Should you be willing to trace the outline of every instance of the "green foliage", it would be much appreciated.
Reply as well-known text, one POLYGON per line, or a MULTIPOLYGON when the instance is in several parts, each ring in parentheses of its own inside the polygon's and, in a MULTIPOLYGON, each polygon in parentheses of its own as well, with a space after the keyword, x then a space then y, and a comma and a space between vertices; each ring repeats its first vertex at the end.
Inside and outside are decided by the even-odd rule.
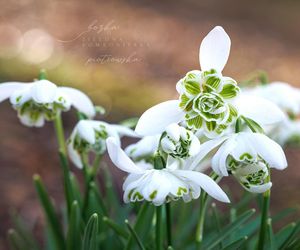
MULTIPOLYGON (((62 140, 63 132, 61 124, 57 121, 56 128, 58 133, 59 151, 63 176, 63 183, 65 198, 64 204, 55 207, 53 200, 48 193, 44 184, 37 174, 33 178, 38 197, 40 201, 46 223, 43 230, 45 236, 43 240, 36 240, 32 231, 22 220, 19 216, 13 215, 13 228, 8 231, 8 241, 12 250, 37 250, 41 249, 54 250, 87 250, 110 249, 140 250, 161 249, 213 250, 226 249, 240 249, 251 250, 257 248, 260 234, 265 235, 264 246, 257 249, 262 250, 277 250, 281 249, 294 250, 300 249, 300 222, 293 222, 278 230, 274 230, 273 225, 284 220, 298 210, 289 208, 271 217, 264 209, 264 202, 259 196, 244 192, 241 199, 237 201, 231 200, 232 204, 229 209, 225 205, 219 208, 215 203, 209 204, 210 200, 203 190, 200 199, 185 203, 179 200, 157 207, 147 202, 128 204, 121 202, 119 192, 115 189, 114 180, 108 167, 104 161, 100 162, 102 155, 95 159, 91 166, 85 166, 82 171, 84 182, 83 189, 79 184, 77 178, 70 169, 65 152, 64 140, 62 140), (253 200, 257 202, 259 210, 251 209, 253 200), (262 215, 266 218, 266 227, 261 227, 262 215), (98 183, 97 174, 102 177, 102 182, 98 183), (199 241, 197 227, 201 232, 201 240, 199 241)), ((253 121, 242 116, 240 122, 244 121, 247 126, 259 129, 253 121)), ((155 166, 159 170, 164 163, 159 153, 155 158, 155 166)), ((134 127, 134 122, 125 122, 129 125, 134 127)), ((218 176, 214 175, 211 177, 218 181, 218 176)))

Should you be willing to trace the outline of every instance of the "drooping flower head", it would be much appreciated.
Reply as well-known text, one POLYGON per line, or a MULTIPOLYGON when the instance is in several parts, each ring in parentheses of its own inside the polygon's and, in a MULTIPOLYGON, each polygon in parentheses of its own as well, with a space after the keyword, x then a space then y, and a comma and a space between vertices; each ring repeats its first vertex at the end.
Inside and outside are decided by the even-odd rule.
POLYGON ((82 154, 92 152, 98 155, 103 155, 106 151, 106 140, 109 136, 115 138, 117 143, 120 144, 120 138, 123 136, 138 137, 131 129, 120 125, 109 124, 105 122, 101 121, 89 120, 80 120, 74 128, 70 137, 68 141, 68 152, 71 159, 74 164, 79 168, 83 168, 83 163, 81 157, 82 154))
POLYGON ((281 82, 273 82, 269 84, 261 85, 251 88, 246 88, 244 91, 247 93, 265 98, 278 106, 282 111, 285 115, 283 121, 279 123, 275 126, 270 129, 266 131, 268 136, 283 146, 290 143, 293 144, 299 144, 300 132, 300 124, 299 120, 300 110, 300 90, 297 88, 292 86, 287 83, 281 82))
POLYGON ((45 120, 49 121, 54 119, 57 113, 69 110, 72 105, 79 111, 83 113, 90 118, 94 117, 95 113, 94 107, 90 99, 82 92, 76 89, 68 87, 58 87, 53 83, 47 80, 40 80, 32 83, 27 83, 13 82, 0 84, 0 102, 8 98, 9 98, 13 108, 17 110, 20 121, 25 125, 39 127, 43 126, 45 120))
MULTIPOLYGON (((265 135, 259 133, 245 132, 240 132, 229 136, 228 136, 212 140, 207 142, 202 145, 204 154, 199 155, 195 162, 199 162, 205 155, 213 149, 221 145, 218 150, 212 158, 212 168, 219 176, 227 176, 231 174, 237 178, 237 179, 246 190, 256 193, 261 193, 271 188, 272 184, 269 180, 269 168, 275 168, 281 170, 287 167, 287 163, 285 155, 281 147, 265 135)), ((192 164, 191 168, 195 168, 196 164, 192 164)))
POLYGON ((199 152, 200 148, 200 142, 198 138, 190 131, 183 127, 176 124, 170 124, 166 129, 165 133, 164 133, 161 141, 161 145, 162 151, 174 158, 183 159, 187 159, 187 158, 195 155, 199 152))
POLYGON ((230 202, 227 196, 213 179, 206 175, 195 171, 175 169, 171 168, 155 169, 152 164, 143 162, 134 163, 120 147, 115 138, 107 138, 107 149, 112 162, 120 169, 128 173, 129 173, 123 185, 124 194, 123 198, 126 203, 147 200, 157 206, 161 205, 172 200, 177 200, 181 198, 186 202, 198 198, 202 189, 204 189, 209 195, 218 200, 224 202, 230 202))

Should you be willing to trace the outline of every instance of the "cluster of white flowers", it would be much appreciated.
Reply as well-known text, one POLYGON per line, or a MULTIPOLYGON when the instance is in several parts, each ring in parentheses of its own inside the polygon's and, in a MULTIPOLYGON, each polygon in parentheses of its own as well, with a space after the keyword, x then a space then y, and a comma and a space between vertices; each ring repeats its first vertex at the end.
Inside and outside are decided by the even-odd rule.
MULTIPOLYGON (((97 155, 102 155, 107 151, 113 163, 120 169, 128 173, 123 186, 125 203, 146 200, 156 205, 182 198, 185 202, 198 198, 202 189, 212 197, 223 202, 229 202, 228 197, 213 178, 203 173, 210 167, 218 177, 232 175, 247 191, 261 193, 271 188, 270 168, 283 169, 287 167, 285 155, 281 147, 273 139, 283 144, 290 138, 292 131, 298 133, 300 126, 300 122, 296 119, 300 111, 300 91, 282 83, 274 83, 252 89, 241 89, 233 78, 221 75, 229 56, 231 42, 229 37, 222 27, 217 26, 203 40, 200 47, 200 59, 201 69, 188 72, 175 86, 179 96, 177 100, 170 100, 157 105, 147 110, 140 118, 134 131, 126 127, 93 120, 81 120, 76 125, 68 141, 69 156, 75 165, 80 168, 84 167, 83 157, 92 152, 97 155), (123 150, 120 141, 121 136, 138 137, 142 139, 123 150)), ((72 105, 90 119, 95 116, 95 109, 89 98, 78 90, 67 87, 59 87, 46 80, 40 80, 33 83, 5 83, 0 85, 0 102, 10 97, 10 102, 17 111, 22 123, 28 126, 42 126, 45 120, 54 120, 58 113, 69 110, 72 105)))
POLYGON ((242 90, 234 79, 221 75, 229 55, 231 40, 222 27, 215 27, 203 40, 200 47, 200 62, 202 70, 194 70, 189 72, 177 83, 176 88, 179 94, 178 100, 170 100, 157 105, 147 110, 140 118, 135 129, 136 133, 145 137, 137 143, 129 146, 123 151, 114 139, 110 138, 107 141, 108 152, 114 164, 120 169, 129 173, 124 185, 124 198, 125 202, 141 200, 151 201, 156 205, 181 198, 185 201, 198 198, 201 188, 214 198, 224 202, 228 202, 228 198, 213 179, 203 173, 210 165, 215 173, 220 177, 231 175, 248 191, 258 193, 266 192, 272 185, 270 178, 270 168, 283 169, 287 166, 286 157, 281 147, 274 141, 262 133, 264 130, 270 131, 281 125, 287 115, 271 100, 262 95, 242 90), (157 164, 157 157, 161 162, 157 164))

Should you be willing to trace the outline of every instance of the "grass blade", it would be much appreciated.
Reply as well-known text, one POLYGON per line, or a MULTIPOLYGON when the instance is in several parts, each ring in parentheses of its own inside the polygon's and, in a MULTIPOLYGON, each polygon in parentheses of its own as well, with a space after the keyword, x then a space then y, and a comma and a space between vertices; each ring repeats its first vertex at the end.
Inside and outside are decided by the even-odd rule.
POLYGON ((247 221, 255 212, 255 209, 252 209, 247 211, 238 217, 237 218, 234 222, 231 223, 227 226, 222 229, 221 232, 216 234, 207 241, 205 242, 204 247, 203 249, 210 250, 208 249, 212 249, 218 245, 221 241, 225 239, 232 233, 239 229, 241 225, 247 221))
POLYGON ((97 237, 98 233, 98 216, 95 212, 90 218, 85 229, 85 231, 83 241, 82 249, 87 250, 96 250, 100 249, 98 247, 97 237))
POLYGON ((140 249, 140 250, 144 250, 146 249, 141 241, 139 237, 134 229, 135 228, 132 228, 128 221, 129 220, 125 220, 125 224, 127 225, 128 229, 131 234, 132 237, 134 238, 138 245, 140 249))
POLYGON ((79 205, 77 201, 74 201, 72 205, 71 210, 69 222, 67 237, 67 250, 80 250, 81 248, 81 217, 79 205))
POLYGON ((35 187, 37 192, 46 217, 47 221, 55 242, 56 248, 60 250, 64 250, 65 248, 65 243, 62 229, 57 215, 54 208, 53 204, 51 203, 49 195, 48 195, 42 182, 40 176, 36 175, 33 176, 35 187))

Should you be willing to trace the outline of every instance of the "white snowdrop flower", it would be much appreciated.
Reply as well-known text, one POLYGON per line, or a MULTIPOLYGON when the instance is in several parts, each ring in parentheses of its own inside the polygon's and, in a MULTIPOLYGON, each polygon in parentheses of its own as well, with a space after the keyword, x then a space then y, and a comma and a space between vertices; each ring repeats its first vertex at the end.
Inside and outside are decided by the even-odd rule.
POLYGON ((17 110, 20 121, 25 125, 39 127, 43 126, 45 120, 53 120, 58 112, 68 111, 72 105, 79 111, 85 114, 90 118, 94 117, 95 113, 94 107, 90 99, 82 92, 76 89, 68 87, 58 87, 53 83, 47 80, 40 80, 32 83, 10 82, 0 84, 0 102, 9 98, 13 108, 17 110))
POLYGON ((142 159, 146 159, 153 156, 158 149, 161 135, 156 135, 154 136, 146 136, 144 137, 136 143, 130 145, 125 148, 125 151, 127 155, 135 161, 141 160, 142 159))
POLYGON ((295 144, 299 145, 300 141, 300 121, 298 120, 291 120, 287 118, 280 125, 269 131, 268 132, 268 136, 283 146, 290 143, 291 144, 295 144))
MULTIPOLYGON (((247 116, 248 112, 255 117, 250 118, 261 124, 260 119, 266 120, 264 116, 267 112, 269 118, 267 123, 277 122, 278 114, 275 113, 281 110, 272 107, 272 103, 263 99, 258 103, 254 100, 248 99, 246 109, 244 103, 241 108, 236 100, 240 94, 240 89, 237 85, 236 81, 229 77, 222 76, 222 71, 229 57, 231 42, 229 37, 222 27, 218 26, 211 30, 203 40, 200 46, 199 60, 200 58, 201 71, 197 70, 188 72, 185 77, 178 82, 176 88, 180 96, 178 100, 171 100, 155 105, 143 113, 138 122, 135 131, 142 136, 161 134, 169 124, 183 122, 187 124, 188 128, 195 129, 204 129, 204 132, 209 138, 221 136, 228 126, 233 125, 239 114, 247 116), (267 108, 262 106, 267 102, 267 108)), ((239 97, 240 102, 244 101, 239 97)))
POLYGON ((224 202, 230 202, 227 196, 224 192, 213 179, 206 175, 198 172, 188 170, 170 169, 168 167, 158 170, 153 168, 152 164, 143 162, 135 163, 132 161, 120 147, 118 141, 114 138, 107 138, 107 149, 112 162, 120 169, 128 173, 129 173, 123 185, 124 194, 123 198, 126 203, 145 200, 151 202, 155 205, 158 206, 172 200, 176 200, 182 198, 185 202, 198 198, 202 189, 208 193, 209 195, 218 200, 224 202))
POLYGON ((300 114, 300 91, 299 89, 292 86, 287 83, 281 82, 272 82, 272 83, 264 85, 260 85, 254 88, 250 89, 246 89, 247 93, 262 97, 274 103, 286 113, 293 117, 294 117, 300 114))
POLYGON ((274 141, 262 134, 249 132, 241 132, 235 134, 209 141, 201 145, 201 152, 197 157, 194 164, 191 165, 191 169, 195 168, 198 163, 211 151, 216 147, 220 146, 218 150, 212 158, 212 168, 219 176, 228 176, 229 173, 234 175, 242 185, 246 189, 251 192, 259 193, 264 192, 270 188, 272 184, 266 180, 269 175, 269 168, 275 168, 281 170, 287 167, 287 163, 285 155, 281 147, 274 141))
POLYGON ((178 124, 173 123, 168 126, 165 131, 165 136, 162 138, 161 143, 161 147, 164 152, 168 154, 174 158, 185 159, 192 156, 196 155, 199 152, 200 148, 200 142, 198 138, 194 135, 192 131, 190 131, 183 127, 178 125, 178 124))
POLYGON ((106 139, 109 137, 114 137, 119 145, 120 143, 120 138, 123 136, 137 137, 134 131, 126 127, 119 125, 108 124, 108 123, 102 121, 88 120, 80 120, 74 128, 70 137, 68 141, 68 150, 69 156, 73 163, 79 168, 83 168, 83 163, 81 157, 82 153, 94 152, 95 154, 102 155, 106 150, 106 139))

